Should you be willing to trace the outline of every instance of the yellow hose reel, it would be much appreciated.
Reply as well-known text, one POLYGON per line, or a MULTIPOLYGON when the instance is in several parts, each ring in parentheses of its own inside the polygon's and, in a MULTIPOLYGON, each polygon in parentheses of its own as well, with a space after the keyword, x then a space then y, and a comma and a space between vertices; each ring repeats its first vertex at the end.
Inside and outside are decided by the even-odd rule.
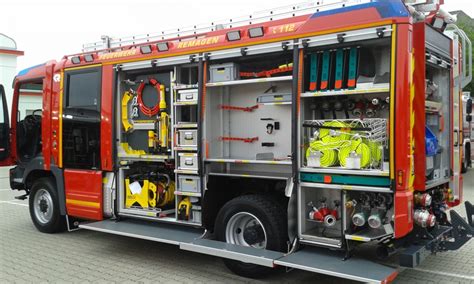
POLYGON ((369 166, 371 161, 371 150, 367 144, 363 143, 361 139, 357 140, 354 140, 350 141, 349 145, 346 146, 339 149, 339 161, 341 166, 346 167, 347 163, 347 158, 349 158, 351 153, 353 153, 357 154, 360 158, 360 166, 361 168, 365 168, 369 166))
POLYGON ((170 204, 174 202, 175 196, 174 194, 175 190, 175 182, 171 181, 167 188, 166 184, 160 181, 157 185, 158 189, 157 191, 158 193, 156 198, 157 204, 156 202, 156 207, 163 207, 170 204))
POLYGON ((162 182, 155 183, 148 180, 143 180, 141 185, 141 189, 139 193, 133 193, 131 187, 133 183, 130 183, 130 179, 125 179, 126 195, 126 208, 139 207, 144 209, 153 208, 160 208, 170 204, 174 201, 175 184, 172 180, 168 186, 166 186, 166 183, 162 182))
POLYGON ((325 144, 324 142, 317 140, 319 141, 315 141, 311 142, 306 154, 307 159, 311 154, 318 151, 321 153, 320 162, 321 167, 331 167, 337 165, 338 161, 337 153, 335 149, 331 149, 330 144, 325 144))

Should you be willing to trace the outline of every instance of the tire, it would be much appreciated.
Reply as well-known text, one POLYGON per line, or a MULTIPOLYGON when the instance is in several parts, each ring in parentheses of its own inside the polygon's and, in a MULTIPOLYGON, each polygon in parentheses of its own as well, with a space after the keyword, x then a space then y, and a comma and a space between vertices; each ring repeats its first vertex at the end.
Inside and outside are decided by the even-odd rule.
POLYGON ((466 158, 464 158, 461 166, 461 173, 463 174, 467 172, 468 166, 468 162, 466 158))
POLYGON ((461 173, 466 173, 470 165, 470 157, 471 159, 470 147, 466 146, 465 151, 465 156, 463 160, 461 169, 461 173))
POLYGON ((60 215, 58 195, 55 184, 50 178, 40 178, 34 182, 31 188, 29 200, 29 209, 31 218, 36 228, 41 232, 50 234, 64 231, 66 227, 65 217, 60 215))
MULTIPOLYGON (((275 200, 269 196, 259 195, 245 195, 233 199, 225 204, 220 210, 216 219, 215 230, 218 240, 225 242, 239 245, 248 246, 275 251, 286 252, 288 236, 287 231, 287 221, 286 206, 282 206, 275 200), (261 241, 262 235, 266 241, 261 241)), ((232 260, 224 259, 224 263, 231 271, 240 276, 251 278, 262 278, 273 272, 274 269, 253 264, 232 260)))

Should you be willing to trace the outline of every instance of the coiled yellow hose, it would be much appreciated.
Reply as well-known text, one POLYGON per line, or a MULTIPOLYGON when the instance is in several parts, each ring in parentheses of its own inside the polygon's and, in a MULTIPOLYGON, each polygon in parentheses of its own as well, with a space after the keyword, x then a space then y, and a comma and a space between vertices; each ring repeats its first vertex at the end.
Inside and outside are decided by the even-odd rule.
POLYGON ((323 124, 323 126, 328 127, 341 128, 339 129, 335 129, 321 128, 320 131, 320 138, 324 143, 331 144, 339 142, 350 139, 350 129, 346 123, 339 121, 328 121, 323 124))
POLYGON ((310 147, 308 149, 306 153, 306 156, 307 160, 310 156, 312 152, 313 153, 317 151, 321 152, 320 165, 322 167, 331 167, 337 165, 338 161, 338 157, 337 152, 335 149, 331 149, 331 146, 321 141, 314 141, 310 143, 310 147))
POLYGON ((381 143, 377 142, 369 141, 367 141, 367 145, 369 146, 371 154, 372 161, 377 164, 378 164, 381 162, 383 153, 381 147, 381 143))
MULTIPOLYGON (((175 182, 171 181, 166 191, 162 194, 158 194, 157 203, 157 207, 163 207, 170 204, 174 201, 175 197, 174 193, 175 191, 175 182)), ((157 183, 157 187, 163 190, 166 188, 166 184, 162 182, 157 183)))
POLYGON ((368 144, 363 143, 361 139, 357 140, 352 140, 348 146, 341 147, 339 150, 339 154, 338 156, 340 165, 344 167, 347 165, 347 159, 350 155, 350 154, 354 152, 358 155, 360 156, 360 164, 361 168, 365 168, 369 166, 371 161, 371 150, 369 146, 366 145, 368 144))

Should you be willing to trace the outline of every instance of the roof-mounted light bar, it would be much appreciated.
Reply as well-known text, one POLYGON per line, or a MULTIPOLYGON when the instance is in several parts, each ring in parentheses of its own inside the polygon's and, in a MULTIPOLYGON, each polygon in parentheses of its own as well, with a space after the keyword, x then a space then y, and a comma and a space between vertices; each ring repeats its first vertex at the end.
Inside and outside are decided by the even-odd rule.
POLYGON ((227 33, 227 37, 226 35, 228 41, 237 41, 241 39, 241 35, 240 30, 235 30, 237 31, 232 31, 227 33))
POLYGON ((169 50, 169 46, 168 42, 160 42, 162 43, 157 43, 157 45, 156 45, 159 52, 164 52, 169 50))
POLYGON ((264 28, 262 27, 255 27, 257 28, 252 28, 248 30, 249 32, 249 37, 252 38, 263 37, 264 35, 264 28))
POLYGON ((87 62, 93 62, 94 60, 94 56, 91 54, 88 54, 84 55, 84 60, 87 62))
POLYGON ((71 62, 74 64, 79 64, 81 63, 81 59, 80 56, 76 56, 71 58, 71 62))
POLYGON ((152 53, 152 49, 151 45, 147 45, 143 46, 140 46, 140 50, 142 54, 148 54, 152 53))

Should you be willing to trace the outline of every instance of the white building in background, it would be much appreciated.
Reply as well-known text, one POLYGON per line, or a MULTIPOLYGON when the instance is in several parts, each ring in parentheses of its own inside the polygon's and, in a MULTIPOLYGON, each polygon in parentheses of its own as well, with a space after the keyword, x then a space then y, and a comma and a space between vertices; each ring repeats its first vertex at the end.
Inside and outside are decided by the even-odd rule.
POLYGON ((24 55, 24 52, 17 49, 16 42, 11 38, 4 34, 0 33, 0 83, 4 86, 6 93, 7 99, 7 103, 10 110, 13 93, 12 85, 14 78, 17 73, 17 58, 24 55))
MULTIPOLYGON (((24 55, 24 52, 17 50, 17 46, 15 41, 11 38, 1 33, 0 34, 0 83, 4 86, 6 93, 8 107, 11 115, 11 105, 13 94, 12 84, 15 77, 17 73, 17 58, 24 55)), ((0 167, 0 189, 9 189, 9 176, 8 171, 10 167, 0 167)), ((3 118, 3 114, 0 114, 1 115, 3 118)))

